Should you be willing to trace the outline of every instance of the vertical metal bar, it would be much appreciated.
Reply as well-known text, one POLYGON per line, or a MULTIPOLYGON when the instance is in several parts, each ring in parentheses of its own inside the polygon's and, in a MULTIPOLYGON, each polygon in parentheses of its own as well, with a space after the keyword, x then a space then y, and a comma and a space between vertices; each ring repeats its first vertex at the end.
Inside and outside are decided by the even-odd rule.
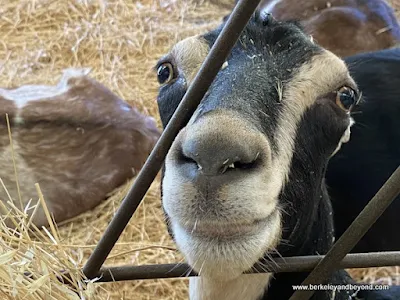
MULTIPOLYGON (((333 246, 315 268, 303 282, 302 285, 317 284, 324 284, 334 270, 336 270, 347 253, 351 251, 368 230, 376 221, 396 197, 400 192, 400 166, 399 166, 377 193, 333 246)), ((309 291, 296 291, 289 300, 307 300, 313 295, 315 291, 307 290, 309 291)))
POLYGON ((234 9, 195 78, 164 131, 137 177, 132 187, 125 198, 87 262, 83 269, 84 274, 89 278, 93 278, 97 273, 120 236, 130 219, 142 200, 161 167, 167 153, 174 139, 180 130, 188 121, 202 99, 236 42, 247 23, 259 4, 260 0, 240 0, 234 9))

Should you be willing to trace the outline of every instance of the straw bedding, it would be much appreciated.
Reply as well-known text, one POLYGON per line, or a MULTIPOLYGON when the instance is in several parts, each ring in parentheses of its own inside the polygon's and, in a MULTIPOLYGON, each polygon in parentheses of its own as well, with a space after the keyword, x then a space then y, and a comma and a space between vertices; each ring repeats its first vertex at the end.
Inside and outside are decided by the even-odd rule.
MULTIPOLYGON (((152 68, 158 58, 164 54, 172 44, 185 37, 203 32, 218 25, 222 17, 229 12, 229 1, 212 1, 144 0, 140 1, 114 0, 24 0, 10 1, 0 7, 0 71, 0 87, 15 87, 21 84, 55 84, 60 76, 63 69, 71 66, 92 68, 91 76, 103 83, 121 97, 138 107, 140 111, 154 116, 160 125, 157 115, 156 96, 158 86, 152 68)), ((80 269, 97 243, 133 180, 116 190, 97 208, 63 224, 44 230, 27 230, 21 212, 15 212, 14 221, 22 225, 15 231, 6 230, 4 224, 0 223, 0 297, 7 299, 147 299, 187 299, 187 279, 153 280, 104 284, 87 283, 81 280, 80 269), (72 275, 71 288, 60 284, 57 279, 60 270, 68 270, 72 275), (34 275, 30 278, 23 276, 25 271, 34 275)), ((159 178, 154 183, 106 262, 106 265, 165 263, 182 261, 167 233, 163 220, 159 191, 159 178)), ((400 285, 399 268, 378 268, 354 271, 357 278, 370 282, 383 281, 400 285)), ((39 197, 41 189, 37 186, 39 197)))

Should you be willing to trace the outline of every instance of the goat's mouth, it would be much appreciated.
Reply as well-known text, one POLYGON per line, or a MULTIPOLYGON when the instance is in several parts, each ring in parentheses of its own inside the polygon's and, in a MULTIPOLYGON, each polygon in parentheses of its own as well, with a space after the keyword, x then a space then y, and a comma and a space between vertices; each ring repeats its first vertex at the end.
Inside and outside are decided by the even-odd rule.
POLYGON ((280 241, 281 233, 281 218, 279 209, 277 207, 268 217, 261 219, 256 219, 250 222, 211 222, 205 223, 199 222, 187 223, 184 227, 178 222, 170 221, 171 228, 173 232, 175 241, 179 249, 185 257, 190 266, 202 276, 208 277, 223 278, 226 280, 232 279, 251 269, 253 265, 269 251, 273 251, 280 241))
POLYGON ((265 218, 260 219, 256 219, 252 221, 238 222, 204 222, 198 221, 187 223, 182 227, 187 233, 194 237, 205 239, 214 239, 222 241, 225 240, 239 239, 247 235, 251 235, 255 234, 268 224, 271 220, 274 212, 273 211, 270 215, 265 218))

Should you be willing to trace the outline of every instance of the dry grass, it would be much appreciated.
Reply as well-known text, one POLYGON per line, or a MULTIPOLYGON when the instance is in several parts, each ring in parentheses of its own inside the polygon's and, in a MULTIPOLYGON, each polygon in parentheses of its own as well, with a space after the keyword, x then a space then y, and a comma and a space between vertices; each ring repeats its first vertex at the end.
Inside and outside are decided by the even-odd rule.
MULTIPOLYGON (((126 0, 91 1, 79 0, 25 0, 8 2, 0 8, 0 31, 2 37, 0 47, 0 86, 13 87, 27 83, 46 84, 56 83, 63 69, 70 67, 92 67, 91 76, 103 83, 117 94, 138 107, 140 111, 157 117, 156 97, 158 85, 152 70, 153 66, 172 44, 185 37, 200 33, 217 26, 220 20, 228 11, 213 4, 198 2, 168 0, 162 1, 143 0, 138 2, 126 0)), ((57 282, 55 270, 67 269, 75 274, 74 283, 76 291, 82 291, 85 286, 79 276, 79 269, 91 253, 132 182, 132 180, 118 189, 104 202, 95 209, 59 226, 56 243, 43 231, 28 232, 23 228, 14 233, 2 229, 0 245, 0 292, 7 299, 66 299, 68 294, 58 291, 66 288, 57 282), (32 280, 24 279, 22 275, 26 270, 40 277, 32 280)), ((156 180, 106 262, 107 265, 129 264, 164 263, 180 261, 178 253, 167 248, 175 248, 167 233, 162 214, 159 193, 159 181, 156 180)), ((109 284, 97 284, 84 295, 88 299, 187 299, 187 280, 149 280, 109 284)))
MULTIPOLYGON (((58 80, 62 69, 70 67, 92 67, 92 76, 110 88, 117 94, 138 107, 142 112, 155 116, 158 121, 156 101, 157 85, 152 69, 157 59, 165 53, 172 44, 185 37, 205 31, 216 26, 228 10, 215 1, 207 2, 200 1, 154 0, 133 1, 129 0, 24 0, 4 2, 0 8, 0 32, 2 38, 0 44, 0 86, 11 87, 29 83, 54 84, 58 80)), ((132 180, 112 193, 109 198, 95 209, 63 224, 53 230, 29 230, 22 225, 14 232, 8 231, 0 221, 0 294, 5 299, 112 299, 187 299, 187 281, 179 279, 165 280, 153 280, 105 284, 83 283, 79 270, 95 246, 132 182, 132 180), (72 272, 73 287, 79 294, 75 294, 58 283, 56 277, 61 268, 72 272), (36 276, 31 279, 21 276, 28 271, 36 276)), ((106 262, 107 265, 165 263, 181 261, 181 256, 175 251, 164 224, 159 194, 159 179, 153 184, 145 199, 132 219, 106 262)), ((380 268, 375 270, 358 271, 357 276, 367 281, 377 281, 380 276, 395 283, 399 280, 398 268, 380 268)), ((15 214, 15 222, 24 224, 23 212, 15 214)))

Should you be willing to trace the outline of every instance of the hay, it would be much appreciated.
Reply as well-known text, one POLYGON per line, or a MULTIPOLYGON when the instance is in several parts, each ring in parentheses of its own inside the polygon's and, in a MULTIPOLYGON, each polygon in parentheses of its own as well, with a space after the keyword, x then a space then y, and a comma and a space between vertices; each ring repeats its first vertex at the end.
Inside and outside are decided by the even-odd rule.
MULTIPOLYGON (((15 87, 21 84, 55 84, 64 67, 89 67, 93 70, 90 75, 107 86, 119 96, 136 106, 142 112, 154 116, 160 126, 155 99, 158 86, 151 68, 158 58, 167 52, 170 46, 181 39, 214 28, 228 12, 226 5, 218 5, 218 1, 145 0, 141 1, 121 0, 24 0, 7 2, 0 7, 0 31, 2 38, 0 42, 0 87, 15 87)), ((5 229, 1 220, 0 261, 0 294, 6 299, 53 299, 130 299, 187 299, 187 279, 158 280, 97 284, 83 282, 79 271, 101 236, 131 184, 131 180, 111 194, 109 198, 93 210, 51 229, 28 231, 24 225, 14 232, 5 229), (69 289, 58 282, 57 277, 62 269, 72 273, 72 284, 69 289), (35 276, 30 279, 22 276, 23 272, 30 272, 35 276)), ((106 265, 165 263, 182 261, 167 233, 161 209, 158 178, 154 183, 107 260, 106 265)), ((394 284, 399 279, 398 270, 394 268, 380 268, 374 271, 361 271, 358 278, 368 281, 376 281, 378 277, 392 278, 394 284)), ((26 223, 23 212, 15 212, 15 222, 26 223)))
MULTIPOLYGON (((203 32, 218 25, 221 19, 228 11, 224 8, 200 1, 156 1, 148 0, 137 2, 126 0, 104 1, 25 0, 8 2, 0 8, 0 32, 2 37, 0 45, 0 87, 15 87, 21 84, 55 84, 62 70, 71 67, 88 67, 92 69, 90 76, 103 83, 121 97, 136 106, 141 112, 155 116, 159 124, 155 99, 158 87, 152 68, 156 62, 169 48, 172 44, 186 37, 203 32)), ((81 292, 86 286, 78 272, 94 248, 132 182, 132 180, 112 193, 109 198, 93 210, 60 225, 57 231, 49 237, 46 231, 34 234, 13 233, 2 230, 0 265, 0 293, 7 299, 14 295, 16 299, 43 299, 46 294, 51 299, 67 299, 59 290, 66 288, 56 280, 56 270, 70 270, 75 277, 72 289, 81 292), (21 275, 27 270, 38 277, 28 281, 21 275), (52 241, 58 236, 57 246, 52 241), (24 267, 19 267, 24 261, 24 267)), ((182 261, 168 235, 164 224, 159 194, 159 180, 157 179, 106 262, 107 265, 130 264, 163 263, 182 261)), ((84 296, 91 299, 187 299, 187 280, 172 280, 157 280, 89 285, 90 289, 84 296)), ((17 213, 17 218, 23 217, 17 213)))
MULTIPOLYGON (((9 229, 5 223, 5 218, 0 219, 1 236, 0 243, 0 292, 8 299, 82 299, 90 297, 94 291, 92 282, 85 282, 79 265, 77 263, 77 258, 71 250, 61 243, 56 226, 53 222, 47 209, 45 208, 51 230, 51 232, 45 228, 41 231, 35 226, 29 227, 30 222, 23 211, 19 211, 17 207, 12 205, 13 200, 10 198, 11 207, 13 207, 8 215, 16 226, 16 229, 9 229), (67 278, 62 270, 68 270, 69 274, 67 278), (68 285, 61 284, 61 281, 65 281, 68 285)), ((39 195, 39 199, 38 203, 45 203, 39 185, 36 185, 39 195)), ((7 209, 1 201, 2 210, 7 211, 7 209)))

